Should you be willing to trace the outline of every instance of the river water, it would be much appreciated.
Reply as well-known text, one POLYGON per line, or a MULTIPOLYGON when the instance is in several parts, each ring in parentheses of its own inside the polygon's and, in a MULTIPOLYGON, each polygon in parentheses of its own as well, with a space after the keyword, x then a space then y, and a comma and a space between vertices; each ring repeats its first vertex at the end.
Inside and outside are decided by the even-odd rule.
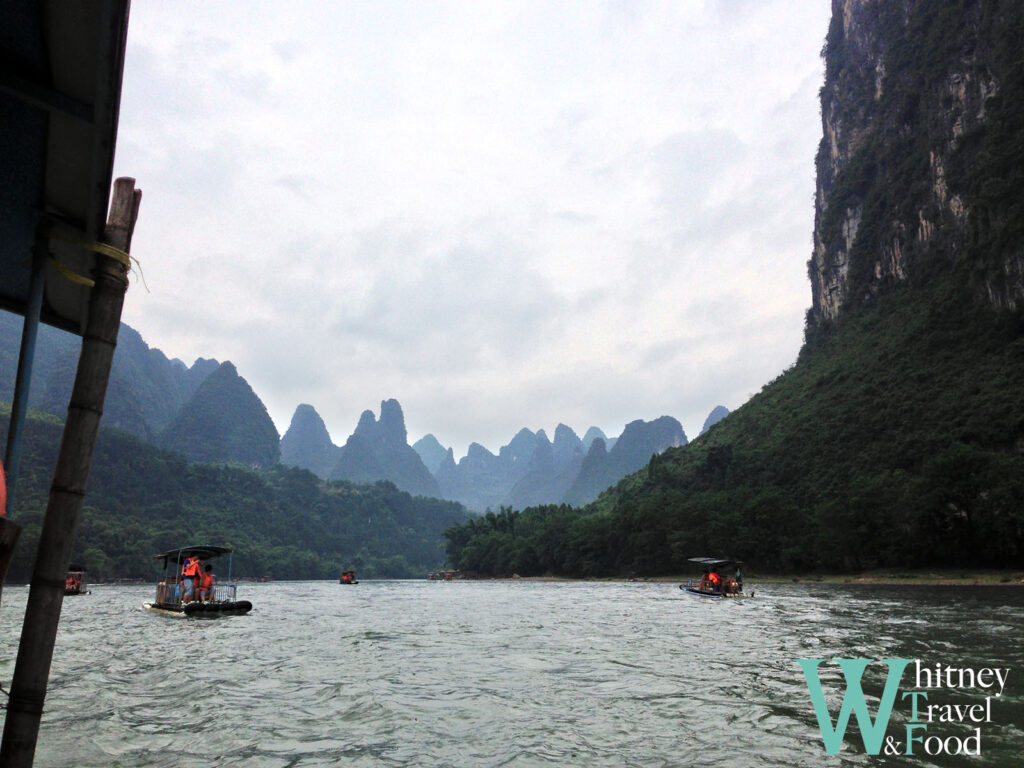
MULTIPOLYGON (((94 586, 91 595, 65 599, 35 765, 52 767, 333 766, 643 766, 1024 766, 1024 588, 765 584, 751 600, 719 601, 687 595, 671 583, 365 581, 353 587, 323 581, 241 585, 238 596, 255 604, 250 615, 212 620, 172 618, 144 611, 151 586, 94 586), (840 755, 828 756, 798 658, 911 658, 925 668, 1009 669, 1004 690, 966 685, 930 690, 928 701, 945 706, 925 732, 939 754, 928 756, 917 741, 914 757, 867 756, 853 716, 840 755), (985 704, 983 723, 937 721, 954 704, 985 704), (951 756, 953 741, 979 733, 980 757, 951 756)), ((10 685, 27 588, 7 586, 0 611, 0 682, 10 685)), ((821 667, 822 684, 834 719, 845 689, 838 666, 827 660, 821 667)), ((887 669, 877 661, 863 675, 871 715, 875 714, 887 669)), ((887 733, 904 742, 911 700, 897 701, 887 733)), ((915 688, 915 665, 904 672, 902 692, 915 688)))

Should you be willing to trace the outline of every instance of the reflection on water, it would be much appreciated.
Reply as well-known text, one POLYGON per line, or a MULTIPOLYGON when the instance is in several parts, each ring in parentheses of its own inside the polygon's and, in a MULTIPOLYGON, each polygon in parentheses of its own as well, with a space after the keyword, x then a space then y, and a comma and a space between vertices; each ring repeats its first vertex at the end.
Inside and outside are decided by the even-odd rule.
MULTIPOLYGON (((1019 765, 1024 744, 1024 588, 890 587, 855 585, 763 585, 752 600, 714 601, 688 595, 668 583, 636 583, 363 581, 355 588, 325 581, 243 585, 239 596, 255 603, 251 615, 213 620, 167 618, 140 609, 152 587, 93 587, 93 595, 66 599, 36 760, 38 766, 460 766, 742 766, 1019 765), (1010 668, 1005 694, 992 702, 992 722, 983 724, 982 758, 901 758, 865 756, 853 721, 840 756, 826 756, 798 658, 909 658, 963 668, 1010 668)), ((0 617, 0 681, 10 682, 27 589, 6 587, 0 617)), ((820 670, 834 717, 842 695, 842 678, 833 664, 820 670)), ((875 664, 864 675, 873 713, 884 682, 885 667, 875 664)), ((932 702, 978 703, 985 695, 977 690, 932 693, 932 702)), ((898 702, 889 733, 901 734, 910 705, 898 702)), ((942 735, 966 733, 966 725, 942 724, 942 735)))

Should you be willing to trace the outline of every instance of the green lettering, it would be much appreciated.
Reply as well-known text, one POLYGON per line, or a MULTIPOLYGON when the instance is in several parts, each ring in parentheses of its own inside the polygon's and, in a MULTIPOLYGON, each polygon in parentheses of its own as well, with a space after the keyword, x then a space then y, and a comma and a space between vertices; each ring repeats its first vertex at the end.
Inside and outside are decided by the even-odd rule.
POLYGON ((870 660, 866 659, 834 659, 840 666, 846 680, 846 690, 834 728, 818 675, 819 659, 797 659, 804 673, 827 754, 834 755, 839 753, 852 710, 856 716, 865 752, 871 755, 879 754, 903 672, 912 659, 882 659, 888 666, 888 675, 879 706, 876 719, 872 721, 861 685, 861 677, 870 660))

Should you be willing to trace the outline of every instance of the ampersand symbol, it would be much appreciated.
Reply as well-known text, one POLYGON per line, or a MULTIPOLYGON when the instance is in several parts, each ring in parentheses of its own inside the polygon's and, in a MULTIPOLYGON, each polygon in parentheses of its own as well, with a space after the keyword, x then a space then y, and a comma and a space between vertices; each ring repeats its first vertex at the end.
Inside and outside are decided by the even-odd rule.
POLYGON ((892 736, 887 736, 884 750, 885 754, 894 756, 900 754, 901 743, 892 736))

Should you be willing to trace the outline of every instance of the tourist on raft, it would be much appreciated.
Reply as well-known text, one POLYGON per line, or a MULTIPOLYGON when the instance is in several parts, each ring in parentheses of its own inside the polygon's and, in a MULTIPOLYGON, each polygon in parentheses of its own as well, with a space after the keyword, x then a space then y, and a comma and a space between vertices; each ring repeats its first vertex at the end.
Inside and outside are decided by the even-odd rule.
POLYGON ((201 572, 201 568, 199 559, 193 556, 185 557, 182 567, 182 575, 183 589, 182 602, 189 602, 195 599, 197 585, 201 572))
POLYGON ((709 572, 708 568, 704 568, 702 574, 698 587, 698 590, 705 591, 709 589, 709 572))
POLYGON ((206 564, 199 579, 198 598, 200 602, 213 602, 215 590, 214 587, 214 578, 211 564, 206 564))

